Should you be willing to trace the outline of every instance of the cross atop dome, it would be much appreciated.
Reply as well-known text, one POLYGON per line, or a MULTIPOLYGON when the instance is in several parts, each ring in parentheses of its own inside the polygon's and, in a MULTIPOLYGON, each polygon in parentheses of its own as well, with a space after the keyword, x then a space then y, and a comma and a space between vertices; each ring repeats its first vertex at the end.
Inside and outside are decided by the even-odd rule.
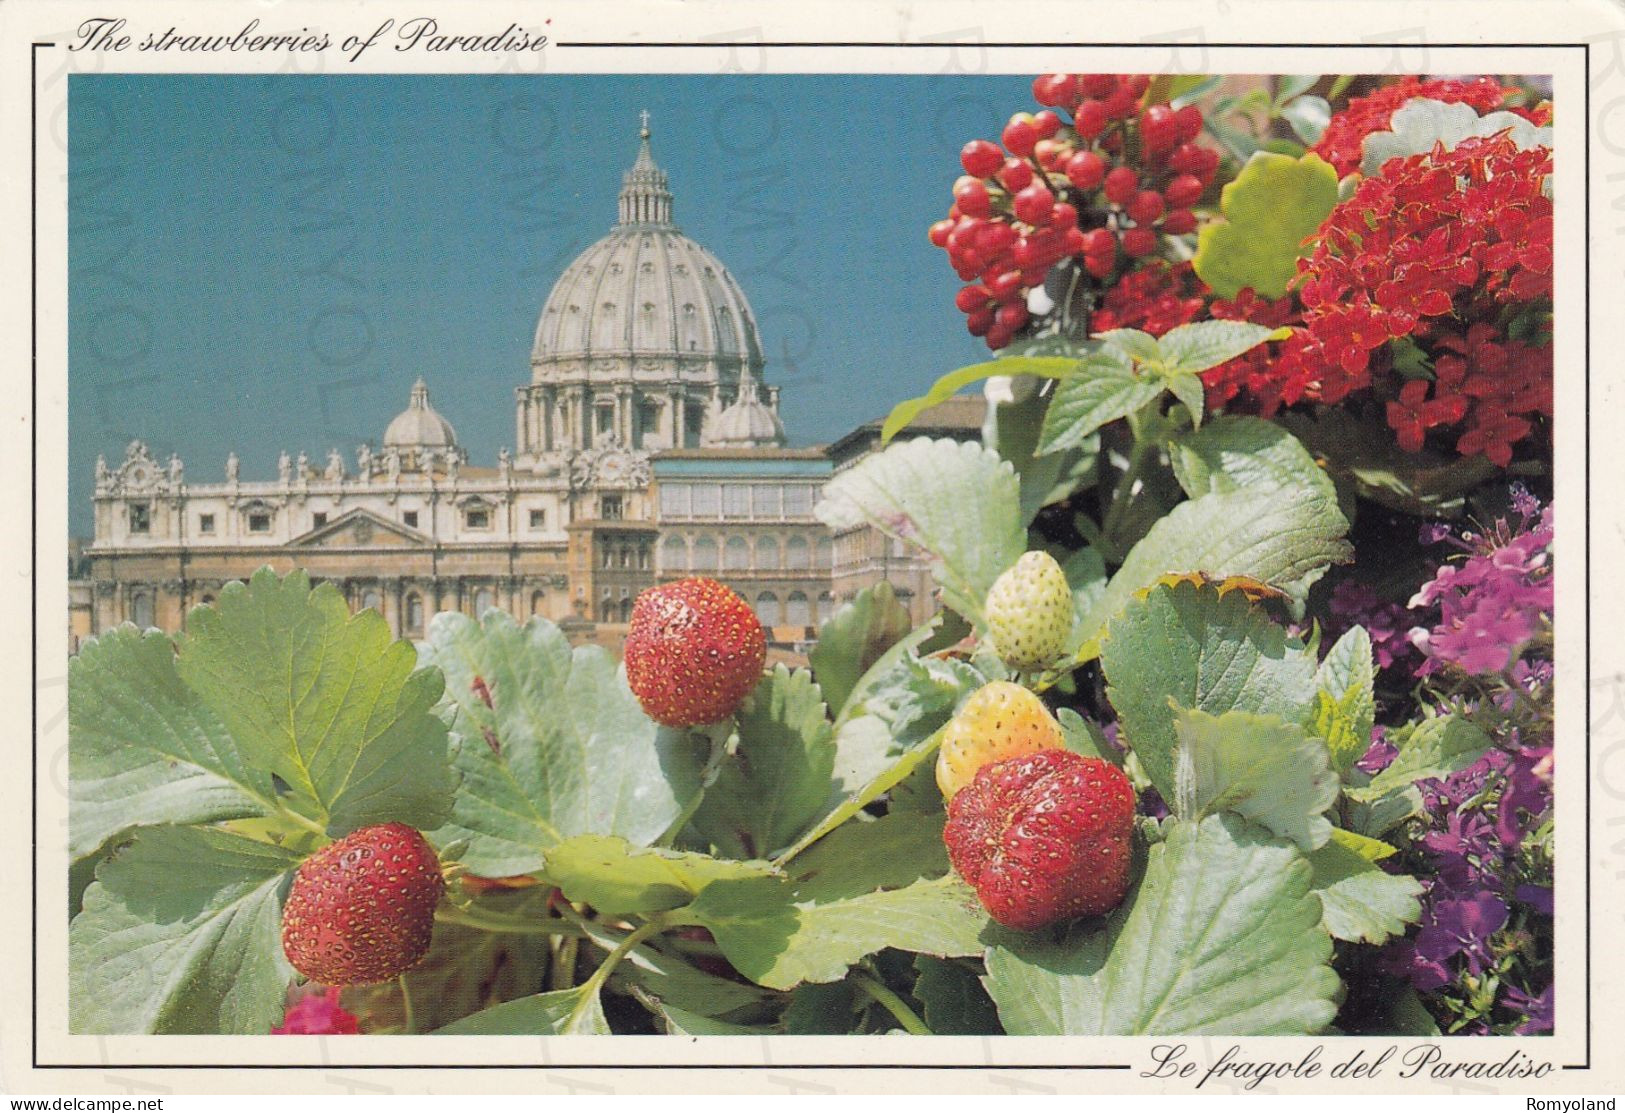
POLYGON ((633 165, 625 174, 619 200, 619 224, 624 225, 671 226, 671 197, 667 177, 654 161, 650 144, 649 112, 645 109, 640 114, 641 125, 639 150, 633 165))

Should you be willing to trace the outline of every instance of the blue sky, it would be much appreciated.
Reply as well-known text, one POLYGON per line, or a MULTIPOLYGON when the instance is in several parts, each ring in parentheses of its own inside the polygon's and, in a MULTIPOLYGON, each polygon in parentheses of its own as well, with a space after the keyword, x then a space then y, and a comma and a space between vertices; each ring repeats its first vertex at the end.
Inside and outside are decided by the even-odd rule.
POLYGON ((130 438, 144 438, 162 458, 179 451, 193 481, 218 479, 228 450, 239 451, 245 479, 274 476, 277 452, 306 450, 314 461, 380 435, 420 374, 479 465, 513 442, 513 388, 526 381, 535 318, 558 272, 613 224, 621 174, 635 156, 639 109, 651 111, 655 156, 671 178, 677 224, 732 268, 753 303, 789 433, 798 444, 827 441, 926 387, 938 374, 986 356, 951 304, 957 282, 924 230, 946 210, 960 145, 974 135, 994 136, 1010 112, 1030 106, 1029 78, 885 76, 670 76, 378 77, 74 75, 70 84, 70 524, 88 535, 93 464, 98 452, 116 464, 130 438))

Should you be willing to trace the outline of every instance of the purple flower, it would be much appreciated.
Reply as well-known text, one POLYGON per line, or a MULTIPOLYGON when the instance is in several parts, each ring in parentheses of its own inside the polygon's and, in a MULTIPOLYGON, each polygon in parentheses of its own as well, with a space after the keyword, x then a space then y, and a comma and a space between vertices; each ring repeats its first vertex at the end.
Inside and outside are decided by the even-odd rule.
POLYGON ((1464 956, 1469 970, 1478 975, 1494 960, 1489 948, 1489 938, 1506 925, 1510 910, 1504 901, 1487 893, 1469 898, 1437 901, 1425 914, 1423 925, 1414 942, 1415 955, 1420 959, 1441 965, 1459 955, 1464 956))
POLYGON ((1553 915, 1553 891, 1551 887, 1526 883, 1518 885, 1514 896, 1518 903, 1526 906, 1538 914, 1549 917, 1553 915))
POLYGON ((1526 1020, 1515 1030, 1520 1036, 1553 1031, 1554 1026, 1553 1013, 1553 984, 1548 984, 1539 994, 1532 997, 1517 987, 1510 987, 1499 1002, 1512 1011, 1523 1014, 1526 1020))
POLYGON ((1387 741, 1385 728, 1379 725, 1373 728, 1370 743, 1366 752, 1355 764, 1358 769, 1370 776, 1375 776, 1388 766, 1398 754, 1398 748, 1387 741))
POLYGON ((1348 578, 1337 585, 1328 600, 1329 617, 1326 626, 1328 639, 1335 639, 1357 624, 1366 628, 1372 642, 1375 662, 1378 670, 1387 670, 1400 661, 1410 672, 1409 659, 1414 658, 1415 652, 1408 639, 1409 617, 1405 608, 1396 603, 1383 601, 1368 585, 1348 578))

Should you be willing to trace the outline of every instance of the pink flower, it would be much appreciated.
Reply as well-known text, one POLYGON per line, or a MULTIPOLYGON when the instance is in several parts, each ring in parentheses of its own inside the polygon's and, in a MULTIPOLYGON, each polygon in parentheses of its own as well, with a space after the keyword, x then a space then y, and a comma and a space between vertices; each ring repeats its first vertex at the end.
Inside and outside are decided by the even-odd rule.
POLYGON ((344 1009, 340 1003, 341 989, 337 987, 327 987, 319 992, 306 992, 297 1002, 286 1009, 283 1024, 271 1030, 271 1034, 288 1035, 331 1035, 359 1033, 359 1019, 344 1009))

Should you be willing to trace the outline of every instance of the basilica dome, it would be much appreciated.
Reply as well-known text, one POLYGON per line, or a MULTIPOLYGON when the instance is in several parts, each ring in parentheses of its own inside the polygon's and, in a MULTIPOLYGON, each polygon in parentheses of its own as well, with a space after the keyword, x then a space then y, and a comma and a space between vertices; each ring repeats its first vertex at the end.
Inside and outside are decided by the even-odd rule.
POLYGON ((636 160, 623 177, 618 224, 573 261, 552 289, 539 318, 531 359, 536 366, 600 357, 665 357, 683 365, 714 364, 729 382, 743 365, 759 375, 763 358, 754 315, 739 284, 718 259, 672 224, 672 199, 666 174, 654 163, 646 122, 636 160))
POLYGON ((426 383, 420 377, 412 389, 408 407, 394 418, 387 427, 383 440, 386 449, 392 447, 407 453, 424 453, 435 450, 455 449, 457 445, 456 435, 451 423, 430 405, 426 383))

